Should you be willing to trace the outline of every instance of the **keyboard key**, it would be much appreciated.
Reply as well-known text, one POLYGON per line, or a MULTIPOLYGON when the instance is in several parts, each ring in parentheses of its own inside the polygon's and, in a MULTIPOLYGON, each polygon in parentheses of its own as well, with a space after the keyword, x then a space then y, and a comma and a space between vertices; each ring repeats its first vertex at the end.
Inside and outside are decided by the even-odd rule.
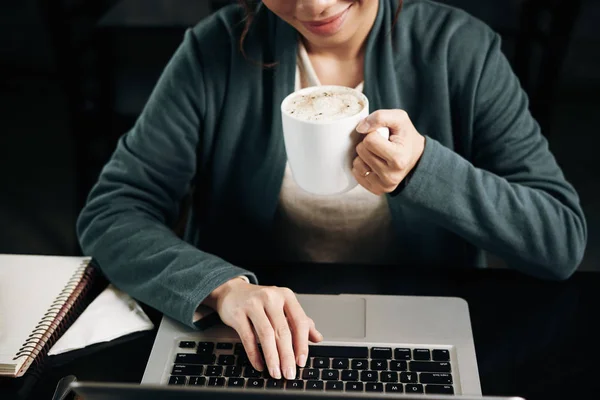
POLYGON ((436 349, 432 351, 432 359, 435 361, 450 361, 450 355, 448 350, 442 349, 436 349))
POLYGON ((367 369, 368 365, 368 364, 367 360, 363 359, 353 359, 351 363, 351 368, 357 370, 363 370, 367 369))
POLYGON ((243 388, 245 383, 245 379, 243 378, 230 378, 228 381, 228 387, 241 388, 243 388))
POLYGON ((378 380, 378 372, 376 371, 372 371, 368 370, 370 371, 362 371, 360 377, 361 375, 361 381, 368 382, 373 382, 378 380))
POLYGON ((186 381, 186 377, 184 376, 171 376, 168 383, 170 385, 185 385, 186 381))
MULTIPOLYGON (((213 376, 221 376, 223 372, 223 368, 222 366, 218 366, 214 365, 212 366, 207 366, 206 370, 205 375, 210 377, 213 376)), ((197 375, 199 374, 194 374, 197 375)))
POLYGON ((402 393, 403 391, 403 386, 402 384, 392 383, 387 383, 385 389, 386 392, 389 393, 402 393))
POLYGON ((259 378, 262 376, 262 372, 257 370, 250 366, 246 366, 244 369, 244 375, 242 375, 246 378, 259 378))
POLYGON ((227 366, 232 365, 235 363, 235 356, 233 355, 220 355, 218 360, 218 364, 227 366))
POLYGON ((178 353, 176 357, 175 363, 180 364, 206 365, 214 364, 215 358, 215 354, 209 354, 205 355, 201 354, 192 354, 178 353))
POLYGON ((347 382, 345 387, 346 391, 358 392, 362 392, 363 390, 363 385, 365 385, 361 382, 347 382))
POLYGON ((398 373, 396 372, 390 372, 384 371, 380 373, 380 380, 383 382, 398 382, 398 373))
POLYGON ((408 348, 396 348, 394 351, 394 359, 399 360, 411 360, 411 350, 408 348))
POLYGON ((245 352, 242 354, 238 355, 236 363, 236 365, 241 366, 239 367, 251 366, 251 364, 245 352))
POLYGON ((195 376, 197 377, 190 377, 188 383, 189 386, 204 386, 206 383, 206 378, 204 377, 199 377, 195 376))
POLYGON ((326 390, 329 391, 339 391, 343 390, 343 382, 339 381, 330 381, 326 382, 326 390))
POLYGON ((428 349, 414 349, 413 352, 413 359, 416 360, 422 361, 426 361, 430 360, 430 350, 428 349))
POLYGON ((368 358, 368 347, 340 346, 315 346, 311 345, 309 348, 309 357, 321 357, 344 358, 368 358))
POLYGON ((338 370, 328 369, 326 369, 322 371, 321 375, 321 379, 324 380, 334 380, 336 381, 340 379, 340 374, 338 370))
POLYGON ((393 371, 407 371, 408 367, 407 361, 400 361, 392 360, 394 361, 390 361, 389 369, 393 371))
POLYGON ((379 360, 371 360, 370 365, 370 369, 375 370, 386 370, 388 369, 388 365, 387 360, 383 360, 377 359, 379 360))
POLYGON ((218 343, 217 344, 216 349, 219 350, 229 350, 233 349, 233 343, 229 343, 222 342, 218 343))
POLYGON ((434 385, 430 384, 425 386, 425 392, 428 394, 447 394, 452 395, 454 394, 454 390, 452 385, 434 385))
POLYGON ((312 362, 312 367, 315 368, 319 368, 321 369, 326 368, 330 368, 330 362, 329 358, 317 357, 319 358, 314 358, 312 362))
POLYGON ((342 380, 345 381, 358 381, 359 377, 359 372, 356 370, 346 370, 342 371, 342 380))
POLYGON ((349 365, 349 360, 347 359, 335 358, 337 359, 333 359, 332 364, 332 368, 339 369, 347 369, 349 365))
POLYGON ((371 359, 392 359, 392 349, 390 348, 385 348, 375 347, 371 349, 371 359))
POLYGON ((198 343, 197 352, 199 354, 212 354, 214 349, 214 343, 210 342, 200 342, 198 343))
POLYGON ((283 389, 284 385, 284 381, 280 379, 278 380, 274 379, 270 379, 267 381, 266 388, 269 389, 283 389))
POLYGON ((221 377, 211 377, 208 382, 208 386, 217 387, 223 387, 225 384, 225 378, 221 377))
POLYGON ((417 361, 413 361, 409 363, 409 367, 411 371, 422 372, 451 372, 451 367, 449 362, 437 362, 417 361))
POLYGON ((429 384, 440 384, 442 385, 447 384, 452 384, 453 382, 452 375, 447 373, 421 373, 419 376, 419 382, 429 384))
POLYGON ((319 370, 317 369, 304 369, 302 373, 302 379, 307 380, 315 380, 319 379, 319 370))
POLYGON ((304 389, 304 381, 300 380, 289 380, 291 381, 286 381, 286 389, 300 390, 304 389))
POLYGON ((323 390, 324 386, 324 385, 323 381, 310 381, 306 383, 306 390, 323 390))
POLYGON ((242 368, 238 366, 227 366, 225 370, 224 376, 227 377, 240 377, 242 370, 242 368))
POLYGON ((383 392, 383 384, 381 383, 367 383, 366 382, 365 387, 366 392, 383 392))
POLYGON ((197 375, 202 375, 203 370, 203 366, 193 365, 179 364, 175 364, 172 370, 171 375, 185 375, 189 376, 192 375, 199 376, 197 375))
POLYGON ((180 341, 179 343, 179 347, 182 348, 195 348, 196 345, 194 341, 180 341))
POLYGON ((242 343, 236 343, 234 347, 234 354, 236 355, 245 354, 245 350, 242 343))
POLYGON ((423 393, 423 385, 419 384, 407 384, 406 387, 406 393, 423 393))
POLYGON ((400 375, 400 382, 405 383, 418 383, 418 378, 417 373, 413 372, 401 372, 400 375))
POLYGON ((246 388, 251 388, 256 389, 260 388, 261 390, 264 386, 265 379, 261 379, 251 378, 253 379, 248 379, 246 386, 246 388))

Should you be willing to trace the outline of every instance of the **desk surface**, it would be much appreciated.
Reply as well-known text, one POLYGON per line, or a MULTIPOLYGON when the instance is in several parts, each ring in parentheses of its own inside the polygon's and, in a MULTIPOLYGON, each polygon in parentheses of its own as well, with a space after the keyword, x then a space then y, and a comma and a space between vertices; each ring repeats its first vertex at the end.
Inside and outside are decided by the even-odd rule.
MULTIPOLYGON (((469 304, 483 393, 490 395, 521 395, 529 400, 572 399, 584 399, 583 394, 598 393, 600 376, 596 364, 600 357, 600 329, 598 325, 600 298, 600 273, 578 272, 567 282, 549 282, 537 280, 509 270, 466 270, 460 269, 403 271, 398 267, 377 268, 329 266, 297 266, 275 269, 251 268, 258 273, 262 283, 289 287, 300 293, 361 293, 376 294, 457 296, 466 299, 469 304)), ((81 380, 140 382, 155 334, 154 330, 140 335, 134 339, 107 347, 59 366, 48 368, 29 398, 36 399, 50 398, 56 384, 62 376, 73 374, 81 380)), ((149 309, 149 314, 156 322, 161 317, 157 312, 149 309)), ((1 388, 0 397, 5 398, 1 388)))

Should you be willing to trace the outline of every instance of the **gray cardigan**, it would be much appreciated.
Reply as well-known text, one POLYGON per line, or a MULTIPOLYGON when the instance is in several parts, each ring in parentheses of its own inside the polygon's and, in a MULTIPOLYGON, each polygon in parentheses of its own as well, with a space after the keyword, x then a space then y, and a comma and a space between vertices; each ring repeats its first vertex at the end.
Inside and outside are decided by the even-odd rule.
MULTIPOLYGON (((262 6, 244 45, 250 61, 239 52, 238 43, 244 15, 238 6, 230 6, 218 12, 186 32, 184 40, 163 73, 135 126, 121 138, 113 155, 102 172, 78 220, 77 229, 83 252, 94 257, 110 280, 132 296, 191 326, 193 311, 213 289, 236 275, 244 274, 257 283, 255 275, 235 265, 243 263, 276 263, 278 253, 271 243, 271 231, 286 161, 279 108, 281 100, 294 89, 297 32, 262 6), (196 202, 188 220, 185 238, 181 239, 170 228, 181 213, 180 202, 195 184, 196 202), (276 68, 264 69, 260 63, 278 62, 276 68)), ((398 268, 434 265, 485 267, 484 249, 505 259, 511 267, 541 278, 562 279, 569 277, 581 261, 587 239, 586 224, 576 191, 565 179, 528 109, 528 101, 501 50, 499 37, 484 24, 462 11, 429 1, 407 0, 397 26, 391 27, 396 0, 381 0, 378 14, 366 46, 364 91, 374 109, 406 109, 418 131, 427 137, 425 152, 407 187, 399 194, 388 198, 399 252, 405 261, 398 268)))

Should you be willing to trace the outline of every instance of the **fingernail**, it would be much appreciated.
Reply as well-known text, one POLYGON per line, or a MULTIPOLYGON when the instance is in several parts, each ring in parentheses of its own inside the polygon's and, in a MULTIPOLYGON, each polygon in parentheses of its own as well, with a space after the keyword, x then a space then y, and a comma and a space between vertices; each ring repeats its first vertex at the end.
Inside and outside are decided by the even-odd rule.
POLYGON ((298 361, 298 365, 301 367, 305 367, 306 362, 307 358, 307 356, 303 354, 299 356, 298 361))
POLYGON ((269 372, 271 376, 272 377, 275 379, 281 379, 281 372, 279 367, 275 367, 271 369, 270 370, 269 372))
POLYGON ((370 125, 365 118, 357 127, 357 131, 365 133, 369 131, 370 127, 370 125))
POLYGON ((287 368, 285 371, 285 373, 286 379, 291 380, 295 379, 296 370, 293 368, 287 368))

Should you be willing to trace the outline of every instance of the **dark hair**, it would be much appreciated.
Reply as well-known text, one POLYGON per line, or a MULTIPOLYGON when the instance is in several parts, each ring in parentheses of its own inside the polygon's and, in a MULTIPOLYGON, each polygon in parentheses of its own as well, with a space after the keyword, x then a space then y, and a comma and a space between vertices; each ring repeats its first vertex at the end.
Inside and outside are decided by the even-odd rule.
MULTIPOLYGON (((240 38, 239 45, 240 50, 244 57, 247 58, 243 45, 252 23, 254 19, 254 12, 257 1, 255 0, 238 0, 244 9, 246 17, 245 18, 245 24, 240 38)), ((403 7, 403 0, 398 0, 398 7, 395 13, 392 28, 396 25, 398 19, 403 7)), ((276 63, 271 63, 263 65, 265 67, 270 68, 276 65, 276 63)))

